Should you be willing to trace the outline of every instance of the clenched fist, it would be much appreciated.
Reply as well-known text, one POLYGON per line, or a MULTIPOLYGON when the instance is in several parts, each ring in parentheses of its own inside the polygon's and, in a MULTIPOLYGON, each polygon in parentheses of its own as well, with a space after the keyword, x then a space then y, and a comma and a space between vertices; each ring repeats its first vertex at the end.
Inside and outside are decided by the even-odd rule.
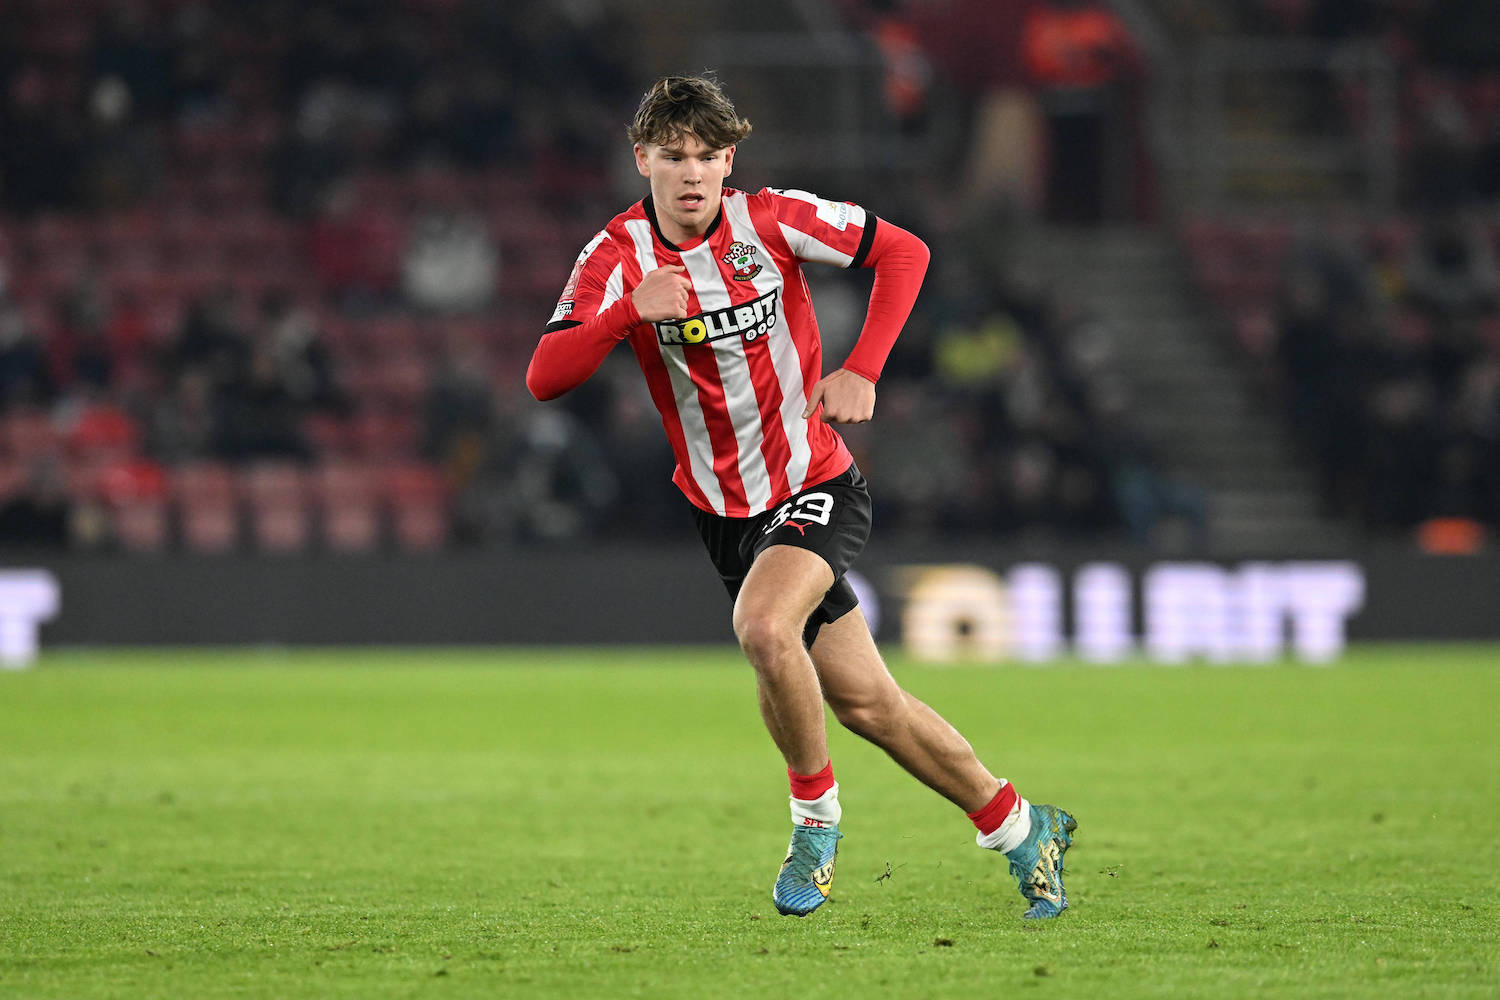
POLYGON ((679 265, 662 266, 647 274, 632 292, 631 299, 643 322, 685 318, 691 282, 684 275, 686 268, 679 265))
POLYGON ((803 415, 804 420, 811 418, 821 402, 823 409, 821 419, 826 423, 862 423, 872 419, 876 395, 875 385, 866 378, 846 369, 841 368, 820 380, 811 388, 803 415))

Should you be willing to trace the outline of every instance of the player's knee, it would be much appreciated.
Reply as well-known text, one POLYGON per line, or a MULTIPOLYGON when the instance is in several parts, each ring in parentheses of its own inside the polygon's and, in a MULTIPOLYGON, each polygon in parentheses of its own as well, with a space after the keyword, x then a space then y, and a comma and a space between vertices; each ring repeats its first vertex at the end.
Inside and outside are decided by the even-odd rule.
POLYGON ((784 655, 801 649, 801 634, 796 627, 774 615, 750 609, 737 608, 734 618, 734 630, 742 650, 756 666, 776 662, 784 655))

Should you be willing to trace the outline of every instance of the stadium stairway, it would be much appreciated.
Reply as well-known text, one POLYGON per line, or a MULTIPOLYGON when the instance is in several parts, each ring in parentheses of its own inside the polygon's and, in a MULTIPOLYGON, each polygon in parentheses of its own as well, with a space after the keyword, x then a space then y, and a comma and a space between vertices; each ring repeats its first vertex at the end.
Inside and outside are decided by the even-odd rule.
POLYGON ((1119 373, 1130 394, 1130 415, 1162 454, 1168 472, 1200 486, 1207 495, 1210 548, 1222 555, 1315 555, 1341 552, 1350 540, 1350 526, 1321 517, 1314 474, 1297 456, 1283 424, 1255 388, 1229 334, 1217 335, 1220 325, 1193 287, 1183 249, 1170 232, 1118 226, 1095 229, 1036 227, 1024 236, 1022 250, 1033 265, 1056 280, 1111 329, 1119 373))

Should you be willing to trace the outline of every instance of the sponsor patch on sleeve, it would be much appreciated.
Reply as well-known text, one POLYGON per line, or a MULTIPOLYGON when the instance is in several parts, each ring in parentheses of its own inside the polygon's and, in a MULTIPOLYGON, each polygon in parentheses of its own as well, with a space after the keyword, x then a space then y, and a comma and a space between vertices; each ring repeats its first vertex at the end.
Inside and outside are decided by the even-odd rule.
POLYGON ((570 275, 565 284, 550 322, 557 322, 568 317, 573 310, 579 282, 584 269, 591 255, 607 235, 602 230, 585 246, 576 259, 570 275))
POLYGON ((850 220, 851 207, 850 203, 824 200, 819 202, 816 213, 818 218, 825 223, 840 231, 845 230, 850 220))

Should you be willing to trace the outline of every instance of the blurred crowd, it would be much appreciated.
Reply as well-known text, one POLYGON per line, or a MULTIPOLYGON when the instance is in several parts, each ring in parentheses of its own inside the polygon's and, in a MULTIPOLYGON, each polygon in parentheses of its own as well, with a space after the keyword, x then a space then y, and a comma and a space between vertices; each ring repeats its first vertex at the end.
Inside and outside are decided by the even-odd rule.
MULTIPOLYGON (((645 79, 630 6, 611 2, 496 4, 472 0, 277 0, 249 5, 215 0, 15 0, 0 12, 0 544, 233 548, 253 543, 257 498, 317 507, 331 526, 347 495, 315 485, 364 479, 374 491, 428 476, 442 517, 400 534, 396 487, 377 497, 389 526, 334 535, 356 545, 455 545, 651 536, 682 526, 667 447, 632 360, 621 353, 564 403, 537 407, 521 384, 525 363, 579 246, 638 192, 617 175, 624 128, 645 79), (188 530, 206 480, 225 483, 227 528, 188 530)), ((860 200, 943 248, 881 386, 881 420, 847 433, 861 464, 880 480, 880 524, 894 534, 1153 538, 1165 519, 1202 538, 1207 522, 1202 491, 1169 475, 1163 456, 1133 427, 1107 318, 1081 312, 1059 281, 1006 252, 1006 227, 1041 218, 1080 224, 1153 218, 1157 200, 1139 126, 1148 60, 1109 5, 1081 0, 841 0, 832 9, 879 54, 884 70, 880 100, 892 133, 919 136, 957 100, 962 129, 953 161, 927 184, 851 183, 819 193, 860 200)), ((1435 508, 1494 510, 1493 356, 1480 348, 1493 313, 1494 260, 1471 233, 1429 239, 1425 225, 1396 291, 1390 259, 1324 233, 1289 257, 1268 362, 1327 477, 1330 509, 1360 509, 1371 524, 1403 522, 1435 508)), ((1493 199, 1495 118, 1485 118, 1484 74, 1466 70, 1424 75, 1407 142, 1415 191, 1493 199)), ((1237 16, 1272 30, 1343 34, 1389 29, 1390 4, 1246 3, 1237 16)), ((841 357, 863 314, 864 278, 812 273, 830 358, 841 357)), ((1432 0, 1478 32, 1486 5, 1432 0)), ((1444 58, 1474 60, 1474 37, 1448 31, 1444 58)), ((317 533, 271 532, 286 547, 317 544, 317 533)), ((825 177, 768 177, 769 182, 816 188, 825 177)), ((1411 206, 1464 218, 1412 195, 1411 206)))
MULTIPOLYGON (((1392 58, 1398 73, 1397 149, 1402 165, 1397 206, 1379 219, 1353 212, 1318 213, 1298 222, 1275 216, 1195 221, 1187 227, 1189 247, 1208 286, 1237 316, 1242 341, 1271 393, 1281 402, 1296 440, 1318 476, 1326 514, 1352 518, 1371 534, 1445 525, 1500 526, 1500 153, 1500 7, 1486 0, 1257 0, 1246 5, 1247 18, 1258 30, 1320 39, 1334 44, 1375 43, 1392 58)), ((1364 94, 1352 91, 1335 95, 1357 122, 1364 94)))
MULTIPOLYGON (((34 0, 0 8, 0 346, 0 539, 146 548, 197 543, 183 525, 201 496, 177 485, 178 474, 207 465, 239 475, 239 503, 257 496, 249 471, 273 464, 309 477, 328 465, 423 463, 443 481, 449 544, 650 535, 681 523, 682 501, 669 482, 671 461, 653 408, 623 356, 561 406, 537 407, 524 393, 519 375, 577 247, 625 202, 608 172, 641 81, 619 5, 493 4, 455 0, 232 3, 125 0, 55 6, 34 0), (165 528, 126 531, 131 510, 164 509, 165 528)), ((1156 507, 1130 501, 1121 466, 1149 467, 1145 451, 1111 433, 1107 333, 1057 300, 1044 279, 986 252, 938 277, 890 367, 881 432, 851 435, 863 461, 884 469, 882 522, 896 532, 1115 531, 1156 507)), ((902 41, 899 3, 843 12, 896 55, 902 41)), ((834 329, 858 329, 860 293, 832 281, 820 290, 834 329)), ((910 49, 917 90, 887 92, 898 128, 922 114, 923 53, 910 49)), ((248 541, 233 530, 210 535, 218 546, 248 541)), ((899 208, 924 230, 921 202, 899 208)))
POLYGON ((1369 227, 1351 223, 1329 225, 1295 239, 1288 250, 1271 317, 1270 374, 1303 445, 1318 471, 1328 513, 1354 515, 1371 530, 1415 527, 1436 518, 1500 524, 1500 270, 1495 251, 1496 231, 1455 210, 1425 216, 1420 223, 1369 227))
MULTIPOLYGON (((617 145, 635 81, 624 61, 629 34, 609 7, 418 0, 403 3, 108 0, 58 5, 25 0, 0 6, 0 527, 5 542, 156 548, 191 541, 181 526, 194 502, 176 483, 178 471, 205 466, 228 470, 236 507, 254 502, 252 467, 290 466, 309 507, 314 478, 327 464, 357 465, 372 483, 384 466, 424 465, 442 479, 450 506, 444 538, 457 542, 497 533, 453 505, 509 447, 498 432, 520 386, 519 367, 586 231, 611 206, 604 151, 617 145), (126 532, 131 507, 164 510, 162 529, 126 532), (42 509, 56 530, 35 531, 42 509)), ((214 547, 253 542, 245 524, 214 547)))

